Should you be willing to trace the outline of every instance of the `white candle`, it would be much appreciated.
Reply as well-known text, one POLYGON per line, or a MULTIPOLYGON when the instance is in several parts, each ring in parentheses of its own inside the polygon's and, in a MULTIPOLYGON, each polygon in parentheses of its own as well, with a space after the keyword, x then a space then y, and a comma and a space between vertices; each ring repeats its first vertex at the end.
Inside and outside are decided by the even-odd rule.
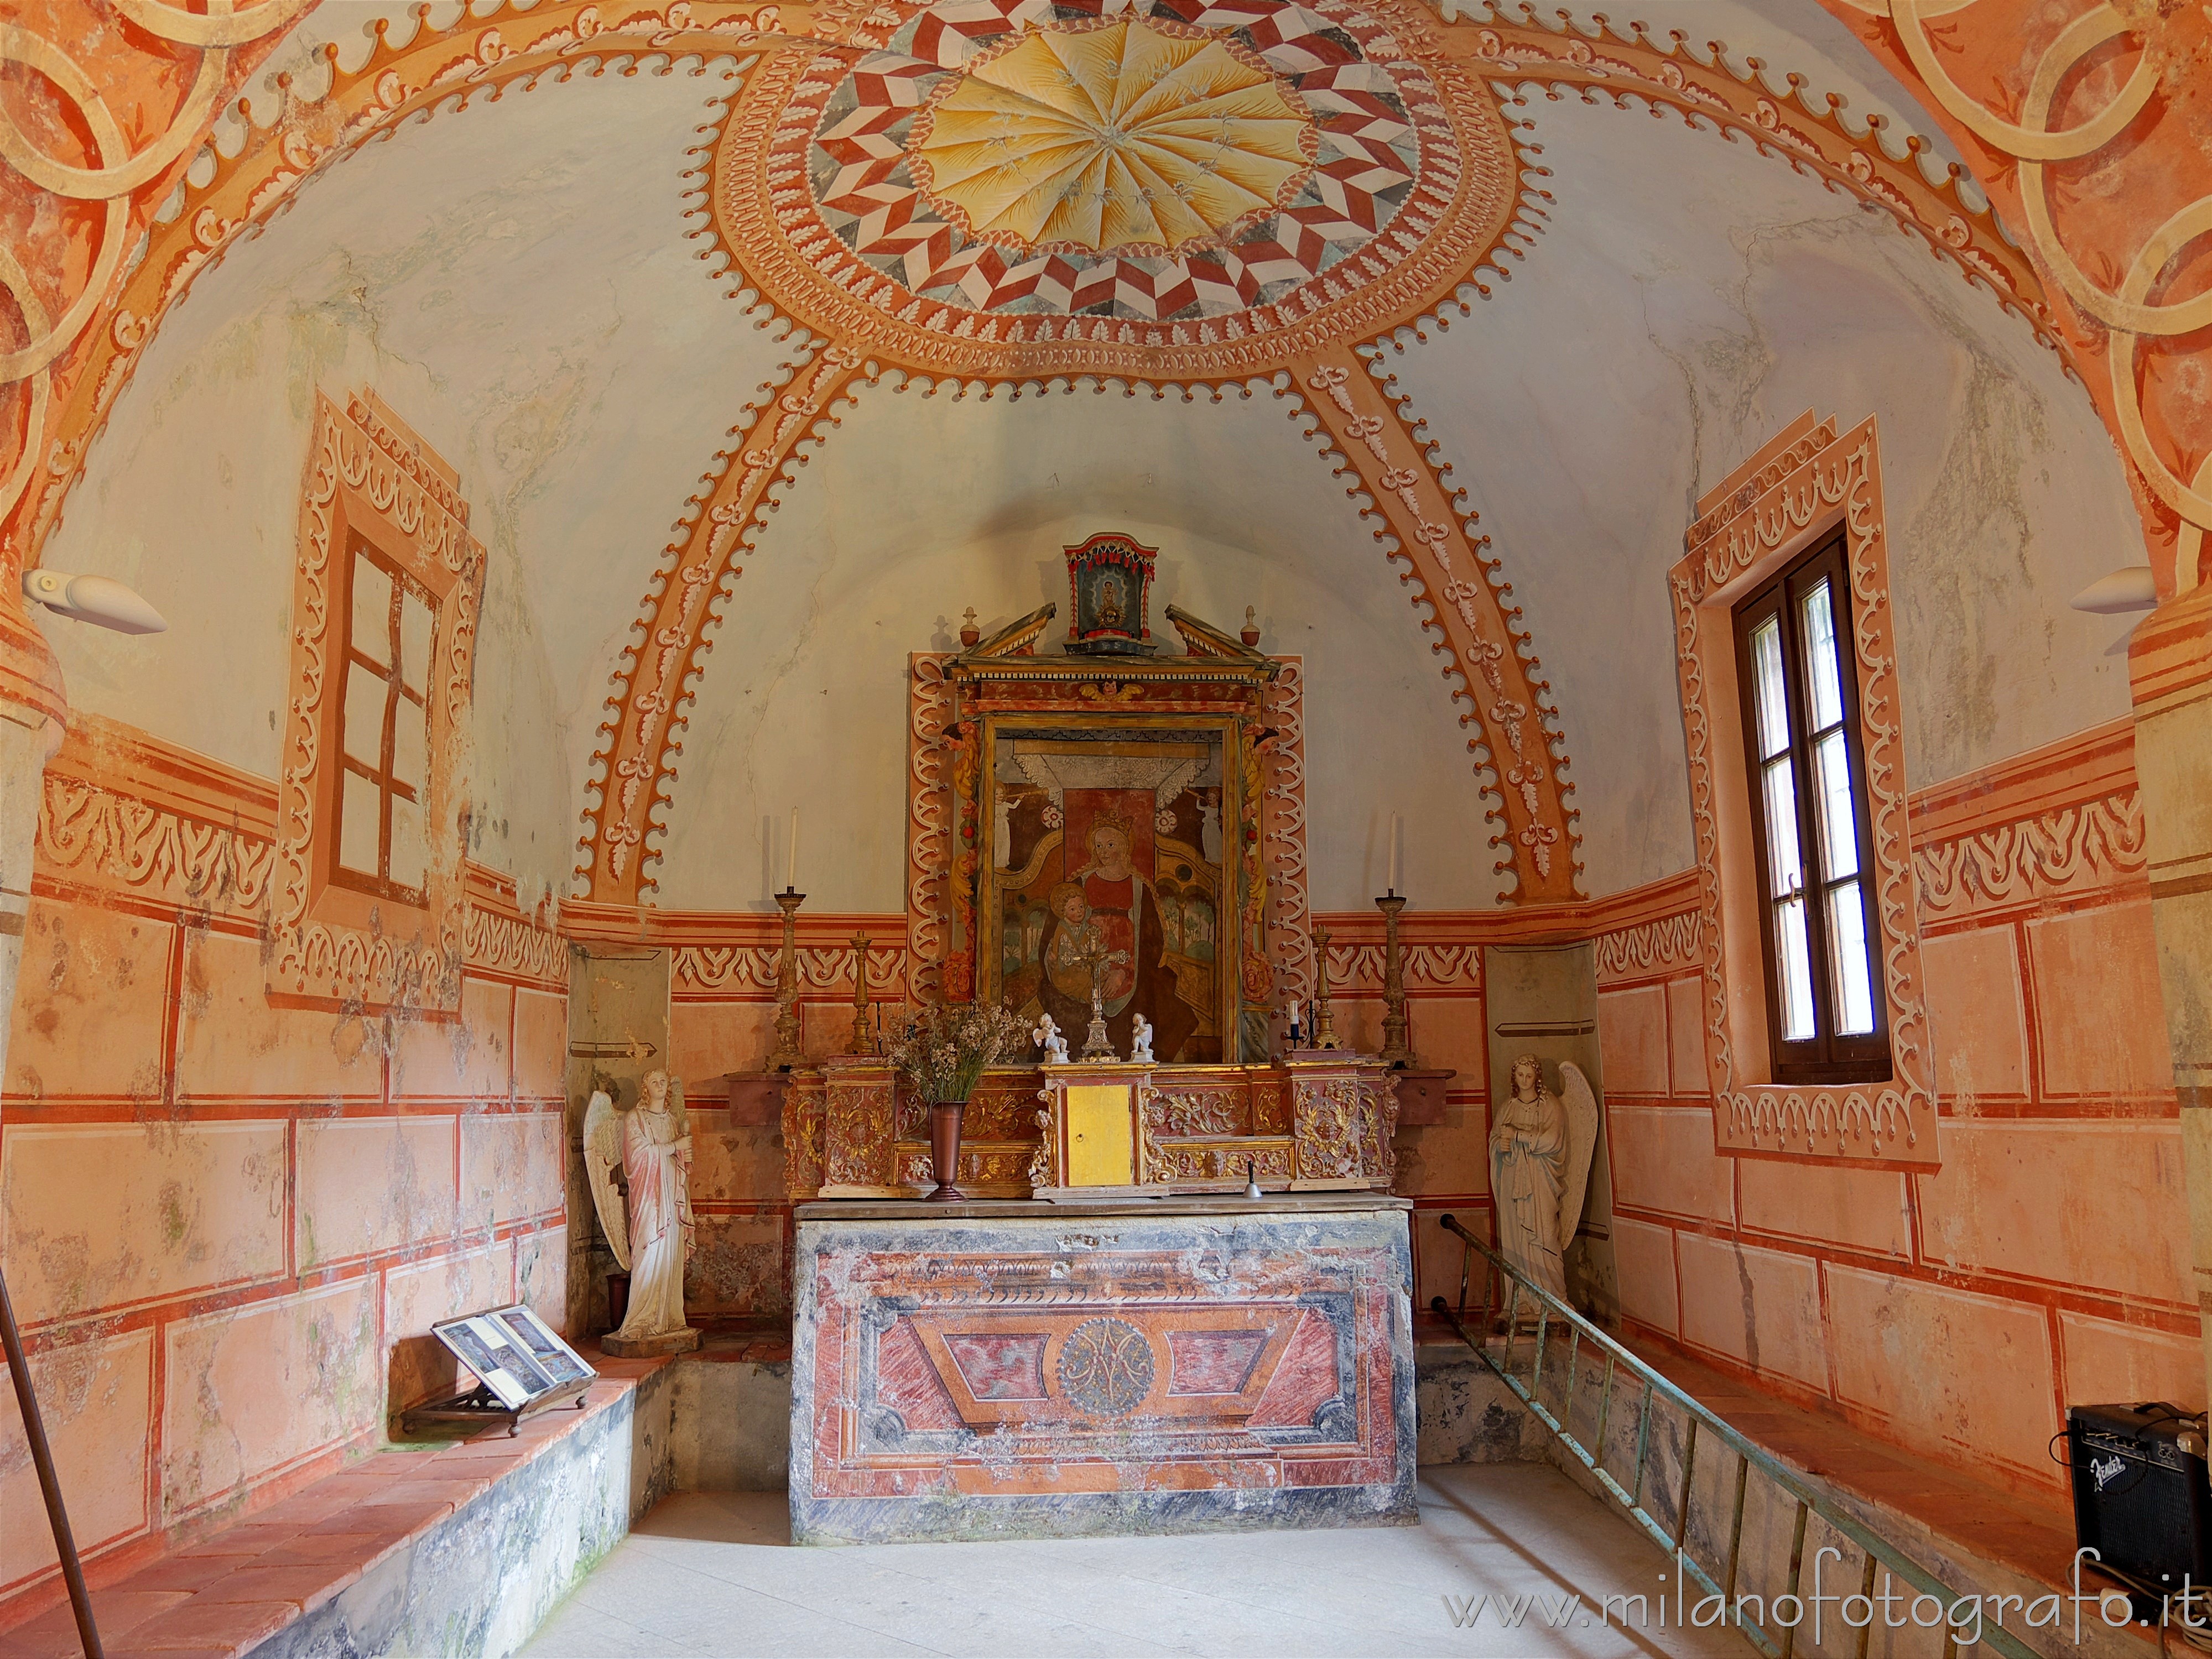
POLYGON ((787 848, 787 891, 796 891, 796 872, 799 816, 799 811, 795 806, 792 811, 787 848))
POLYGON ((1400 873, 1400 817, 1395 812, 1391 815, 1389 825, 1389 872, 1388 893, 1395 895, 1400 873))
POLYGON ((1289 1024, 1295 1029, 1299 1024, 1299 1003, 1294 1000, 1290 1003, 1289 1024))

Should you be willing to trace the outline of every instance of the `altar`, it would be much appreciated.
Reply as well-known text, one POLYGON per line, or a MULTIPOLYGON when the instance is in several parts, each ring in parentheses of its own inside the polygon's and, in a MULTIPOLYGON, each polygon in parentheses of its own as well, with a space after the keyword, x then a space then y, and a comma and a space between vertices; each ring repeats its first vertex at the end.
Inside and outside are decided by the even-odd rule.
POLYGON ((792 1522, 793 1541, 821 1544, 1415 1522, 1409 1203, 1391 1195, 1401 1073, 1337 1043, 1323 933, 1307 926, 1296 663, 1260 653, 1254 625, 1234 635, 1167 606, 1183 651, 1163 654, 1146 620, 1153 551, 1114 532, 1067 549, 1073 617, 1060 651, 1044 651, 1054 604, 985 635, 971 626, 957 656, 916 660, 908 820, 908 940, 917 1002, 889 1046, 877 1041, 859 973, 848 1052, 810 1062, 801 1054, 793 919, 804 895, 786 891, 776 1050, 787 1191, 794 1206, 792 1522), (1000 1033, 953 1086, 947 1059, 963 1024, 1000 1033))
POLYGON ((1408 1201, 1376 1192, 1341 1192, 1046 1202, 821 1201, 797 1210, 790 1503, 793 1542, 809 1545, 1417 1523, 1408 1201))

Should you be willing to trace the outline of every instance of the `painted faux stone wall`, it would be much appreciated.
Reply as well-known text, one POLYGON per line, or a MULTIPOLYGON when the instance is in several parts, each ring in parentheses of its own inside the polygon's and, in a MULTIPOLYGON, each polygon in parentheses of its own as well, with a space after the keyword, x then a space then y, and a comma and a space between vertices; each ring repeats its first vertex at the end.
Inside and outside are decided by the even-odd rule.
MULTIPOLYGON (((454 1382, 428 1328, 434 1319, 519 1298, 562 1323, 566 1255, 561 1103, 567 949, 515 909, 511 885, 472 866, 459 1017, 442 1020, 341 1007, 277 1006, 264 994, 259 913, 268 893, 274 784, 87 716, 49 769, 0 1120, 0 1243, 80 1545, 93 1559, 142 1552, 270 1501, 381 1432, 387 1413, 454 1382)), ((53 1553, 15 1413, 0 1413, 0 1600, 51 1573, 53 1553)))
POLYGON ((1599 936, 1600 1010, 1621 1298, 1631 1330, 1659 1334, 1787 1394, 1827 1404, 1886 1438, 2047 1496, 2063 1496, 2064 1472, 2045 1455, 2069 1403, 2164 1398, 2192 1408, 2204 1403, 2204 1366, 2190 1278, 2181 1134, 2158 984, 2129 726, 2120 721, 1913 795, 1910 812, 1939 1109, 1939 1169, 1928 1174, 1717 1152, 1703 1030, 1698 920, 1695 908, 1599 936))

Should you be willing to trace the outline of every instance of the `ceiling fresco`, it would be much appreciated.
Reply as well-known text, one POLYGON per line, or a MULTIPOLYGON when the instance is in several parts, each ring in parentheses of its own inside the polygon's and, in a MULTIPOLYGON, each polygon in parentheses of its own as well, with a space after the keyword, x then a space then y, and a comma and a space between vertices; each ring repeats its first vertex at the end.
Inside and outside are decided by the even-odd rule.
MULTIPOLYGON (((1286 560, 1299 583, 1356 582, 1402 606, 1396 646, 1367 617, 1362 649, 1401 652, 1428 686, 1468 793, 1432 830, 1464 848, 1467 902, 1562 900, 1676 869, 1680 733, 1668 684, 1620 642, 1620 597, 1656 587, 1693 495, 1803 403, 1835 401, 1805 376, 1680 372, 1675 360, 1722 349, 1688 319, 1701 296, 1735 289, 1745 337, 1812 324, 1806 358, 1847 378, 1867 339, 1896 348, 1865 395, 1946 406, 1993 376, 2037 440, 1983 460, 1970 501, 2034 505, 2033 472, 2097 503, 2077 533, 2125 537, 2125 480, 2077 413, 2042 287, 1940 145, 1905 133, 1911 100, 1811 0, 1682 0, 1657 27, 1388 0, 969 0, 623 6, 544 0, 532 7, 325 7, 309 12, 270 62, 284 72, 167 206, 54 426, 56 465, 24 482, 23 518, 58 566, 142 568, 163 526, 118 524, 132 468, 189 471, 213 385, 244 398, 343 372, 386 381, 495 507, 488 543, 513 562, 511 688, 544 684, 552 723, 519 714, 514 749, 547 757, 526 788, 532 860, 573 842, 573 892, 609 902, 655 902, 694 720, 724 728, 746 672, 722 678, 709 652, 757 653, 748 567, 809 569, 804 469, 836 458, 842 489, 881 489, 879 547, 839 550, 850 580, 902 556, 897 527, 927 516, 931 558, 994 540, 992 508, 1033 487, 1035 398, 1133 399, 1093 457, 1066 445, 1052 476, 1082 495, 1116 469, 1178 481, 1127 514, 1203 545, 1286 560), (1850 253, 1798 268, 1859 285, 1821 319, 1759 267, 1788 237, 1848 242, 1850 253), (1320 496, 1339 541, 1309 547, 1221 504, 1320 496), (1140 418, 1146 410, 1270 404, 1274 423, 1140 418), (881 484, 885 445, 917 479, 901 495, 881 484), (240 373, 236 344, 250 337, 276 367, 240 373), (1572 412, 1610 408, 1617 384, 1646 419, 1572 412)), ((249 466, 265 495, 291 465, 277 416, 249 466)), ((70 646, 72 684, 128 678, 101 647, 70 646)), ((2081 553, 2026 560, 2040 607, 2081 553)), ((199 483, 210 526, 261 514, 199 483)), ((1937 453, 1923 467, 1933 497, 1973 459, 1937 453)))
MULTIPOLYGON (((857 198, 856 217, 877 212, 909 226, 917 242, 943 222, 973 246, 1003 249, 1012 259, 971 285, 953 274, 978 265, 980 254, 951 250, 928 273, 988 308, 1034 293, 1048 255, 1184 255, 1221 249, 1256 218, 1289 210, 1313 175, 1320 142, 1306 100, 1231 40, 1142 17, 1006 33, 946 72, 908 52, 855 70, 850 112, 817 137, 820 161, 837 170, 816 199, 857 198), (902 141, 896 128, 908 105, 887 84, 895 76, 930 88, 902 141), (903 200, 893 179, 902 155, 919 191, 919 204, 903 200), (861 83, 880 75, 882 92, 866 100, 861 83)), ((1402 110, 1370 106, 1350 112, 1331 165, 1354 175, 1375 167, 1376 146, 1406 134, 1402 110)), ((1383 173, 1387 188, 1411 183, 1403 161, 1383 173)), ((1224 263, 1218 286, 1237 286, 1224 263)))
POLYGON ((1325 337, 1309 319, 1340 316, 1355 290, 1370 304, 1421 300, 1465 269, 1468 234, 1486 246, 1505 228, 1514 195, 1510 153, 1493 97, 1433 52, 1408 52, 1422 20, 1322 0, 1310 7, 1269 0, 1146 0, 1135 9, 1115 0, 951 0, 907 9, 881 52, 787 54, 765 67, 728 127, 717 161, 716 209, 727 240, 823 327, 861 320, 919 362, 972 365, 978 349, 1030 348, 1042 368, 1076 342, 1126 357, 1196 344, 1213 367, 1256 367, 1281 357, 1286 330, 1309 345, 1325 337), (751 144, 749 109, 778 104, 764 148, 751 144))

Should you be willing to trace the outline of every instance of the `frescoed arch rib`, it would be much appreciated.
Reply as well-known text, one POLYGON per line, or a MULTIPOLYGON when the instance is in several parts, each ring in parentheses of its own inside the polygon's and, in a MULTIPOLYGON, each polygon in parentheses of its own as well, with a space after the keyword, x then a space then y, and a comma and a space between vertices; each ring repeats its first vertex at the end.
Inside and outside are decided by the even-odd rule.
POLYGON ((1573 786, 1558 776, 1565 756, 1556 708, 1544 701, 1549 684, 1534 675, 1540 664, 1498 575, 1504 562, 1482 556, 1490 538, 1468 534, 1472 516, 1444 484, 1431 448, 1414 434, 1357 352, 1347 347, 1305 368, 1301 377, 1310 405, 1334 441, 1336 459, 1353 474, 1347 493, 1364 495, 1361 515, 1381 520, 1375 538, 1395 538, 1414 605, 1429 607, 1423 626, 1441 636, 1431 648, 1447 658, 1443 676, 1455 682, 1452 698, 1467 705, 1460 721, 1478 734, 1469 739, 1504 833, 1491 836, 1497 873, 1516 872, 1517 902, 1560 902, 1581 896, 1577 886, 1575 813, 1565 802, 1573 786))
POLYGON ((586 896, 594 902, 635 905, 652 889, 645 866, 659 856, 647 841, 660 829, 658 813, 668 805, 692 677, 710 642, 706 635, 757 521, 802 444, 824 438, 837 422, 832 406, 860 372, 861 353, 848 346, 831 345, 798 368, 787 391, 764 410, 737 453, 716 458, 724 466, 682 538, 668 549, 641 608, 640 638, 625 648, 592 763, 597 799, 585 808, 577 878, 586 896))

